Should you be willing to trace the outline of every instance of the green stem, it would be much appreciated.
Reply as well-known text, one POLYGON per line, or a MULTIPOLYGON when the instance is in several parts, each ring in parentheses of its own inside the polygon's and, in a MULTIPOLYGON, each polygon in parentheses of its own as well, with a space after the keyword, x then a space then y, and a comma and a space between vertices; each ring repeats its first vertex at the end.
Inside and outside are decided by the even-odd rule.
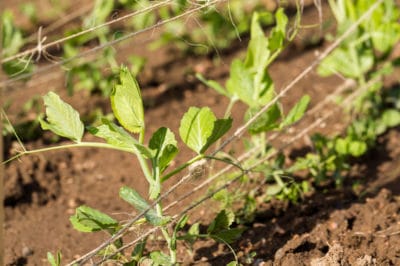
POLYGON ((210 159, 223 162, 231 165, 234 166, 239 169, 243 172, 247 171, 240 165, 228 159, 220 158, 213 156, 206 156, 203 158, 210 159))
MULTIPOLYGON (((167 243, 170 255, 170 261, 174 266, 176 263, 176 248, 172 246, 172 240, 169 234, 166 226, 161 226, 161 231, 167 243)), ((153 167, 153 171, 154 175, 153 177, 156 183, 158 196, 157 194, 156 198, 159 198, 160 194, 159 188, 161 187, 161 183, 160 170, 159 165, 155 163, 153 167)), ((163 212, 162 208, 161 201, 157 201, 156 206, 155 204, 156 211, 159 217, 163 217, 163 212)))
POLYGON ((165 175, 161 178, 161 183, 165 182, 167 180, 171 177, 175 175, 183 170, 187 167, 194 163, 195 162, 200 160, 204 158, 204 155, 200 154, 201 155, 198 155, 187 162, 183 164, 177 168, 165 175))
POLYGON ((83 147, 100 148, 104 148, 117 150, 132 153, 136 153, 131 149, 119 147, 114 146, 107 143, 95 142, 80 142, 78 143, 77 143, 62 145, 57 146, 38 149, 32 150, 25 150, 21 152, 7 160, 2 163, 5 164, 11 161, 19 158, 23 156, 28 155, 45 152, 64 149, 75 148, 83 147))
MULTIPOLYGON (((230 101, 225 111, 224 117, 225 119, 229 118, 230 115, 234 105, 238 99, 237 97, 233 96, 234 97, 230 98, 230 101)), ((214 174, 213 173, 214 165, 214 161, 212 161, 210 165, 210 175, 214 174)), ((220 147, 221 143, 221 139, 222 138, 218 139, 215 145, 215 147, 220 147)))
POLYGON ((136 155, 146 178, 147 179, 151 178, 151 175, 145 160, 140 154, 140 153, 133 150, 129 148, 119 147, 107 143, 97 142, 80 142, 76 143, 55 146, 32 150, 25 150, 5 161, 1 163, 4 164, 19 158, 26 155, 30 155, 35 154, 51 151, 73 148, 80 148, 84 147, 91 148, 103 148, 117 150, 131 153, 136 155))
MULTIPOLYGON (((152 175, 150 171, 147 163, 145 158, 144 158, 140 152, 137 152, 136 154, 142 170, 149 184, 152 184, 152 175)), ((138 140, 140 144, 142 144, 144 143, 145 129, 143 125, 141 132, 140 130, 139 139, 140 140, 138 140)))
POLYGON ((224 116, 225 120, 227 117, 228 119, 230 115, 234 105, 238 99, 235 97, 231 98, 230 97, 230 101, 226 109, 224 116))

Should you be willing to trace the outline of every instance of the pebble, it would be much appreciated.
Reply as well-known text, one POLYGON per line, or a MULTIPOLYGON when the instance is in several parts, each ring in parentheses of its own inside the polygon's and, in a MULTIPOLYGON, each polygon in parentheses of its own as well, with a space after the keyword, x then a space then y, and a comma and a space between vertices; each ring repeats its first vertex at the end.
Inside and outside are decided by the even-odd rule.
POLYGON ((22 248, 22 255, 23 257, 27 257, 33 254, 35 252, 30 248, 25 246, 25 247, 22 248))

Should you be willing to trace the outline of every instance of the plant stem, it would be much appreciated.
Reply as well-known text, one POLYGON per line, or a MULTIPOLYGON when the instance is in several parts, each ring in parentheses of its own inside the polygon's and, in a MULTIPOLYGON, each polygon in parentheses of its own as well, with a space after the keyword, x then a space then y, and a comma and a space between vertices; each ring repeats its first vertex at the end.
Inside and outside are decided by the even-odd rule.
POLYGON ((194 163, 195 162, 200 160, 204 158, 204 155, 200 154, 201 155, 198 155, 187 162, 183 164, 174 170, 165 175, 161 178, 161 183, 165 182, 167 180, 171 177, 175 175, 183 170, 187 167, 194 163))
MULTIPOLYGON (((144 158, 140 152, 137 152, 136 154, 142 170, 144 174, 147 181, 151 184, 153 180, 152 179, 152 175, 150 171, 147 163, 145 158, 144 158)), ((141 132, 140 130, 139 139, 140 140, 138 140, 140 144, 142 144, 144 143, 145 129, 143 125, 141 132)))
POLYGON ((88 147, 89 148, 103 148, 116 150, 136 154, 144 174, 147 179, 151 178, 151 175, 145 160, 140 154, 140 153, 128 148, 118 147, 107 143, 97 142, 80 142, 76 143, 43 148, 32 150, 26 150, 22 151, 16 155, 5 161, 1 163, 4 164, 19 158, 26 155, 30 155, 40 153, 64 149, 88 147))
MULTIPOLYGON (((230 115, 234 105, 238 99, 236 96, 234 96, 230 98, 230 101, 225 111, 224 116, 225 119, 229 118, 230 115)), ((214 164, 215 164, 213 160, 210 165, 210 175, 214 174, 213 173, 214 164)), ((215 145, 215 147, 219 147, 221 143, 221 139, 222 138, 218 139, 215 145)))
MULTIPOLYGON (((161 226, 161 231, 167 243, 170 255, 170 261, 174 266, 176 263, 176 248, 172 246, 172 240, 169 234, 166 226, 161 226)), ((154 198, 158 198, 160 197, 161 179, 160 173, 160 169, 157 163, 154 163, 153 170, 153 177, 156 183, 155 183, 158 195, 154 198)), ((159 217, 163 217, 163 212, 162 208, 161 201, 157 201, 156 206, 155 204, 156 210, 156 211, 159 217)))

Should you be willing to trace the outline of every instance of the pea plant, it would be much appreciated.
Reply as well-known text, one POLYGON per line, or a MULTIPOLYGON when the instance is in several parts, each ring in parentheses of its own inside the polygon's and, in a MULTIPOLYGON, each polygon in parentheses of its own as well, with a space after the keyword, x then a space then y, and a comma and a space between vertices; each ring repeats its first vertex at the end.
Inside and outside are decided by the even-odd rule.
MULTIPOLYGON (((156 265, 173 265, 177 263, 176 252, 176 244, 179 239, 190 244, 200 238, 209 237, 226 244, 233 242, 242 232, 243 228, 231 228, 235 218, 234 212, 225 210, 219 212, 204 234, 199 232, 199 224, 193 224, 187 232, 182 231, 188 219, 187 215, 182 216, 171 232, 168 227, 171 217, 164 215, 161 204, 159 200, 164 182, 202 159, 215 159, 230 163, 231 161, 222 157, 206 156, 206 152, 212 144, 217 143, 233 124, 230 114, 235 102, 239 100, 249 105, 244 120, 250 119, 263 105, 271 104, 271 108, 249 128, 253 145, 263 144, 252 160, 264 155, 269 146, 265 143, 265 132, 273 130, 281 130, 299 120, 305 112, 310 98, 305 96, 284 116, 280 104, 274 101, 275 91, 272 79, 268 73, 267 68, 283 49, 285 44, 288 19, 281 8, 276 13, 277 24, 272 30, 269 37, 265 36, 260 23, 259 13, 253 15, 251 26, 251 36, 245 61, 238 59, 233 61, 230 75, 225 88, 213 81, 208 81, 199 76, 204 82, 231 99, 223 118, 217 119, 209 107, 190 107, 181 119, 179 134, 183 142, 198 155, 170 172, 166 171, 170 163, 179 152, 174 134, 170 129, 163 127, 154 132, 147 145, 145 143, 146 126, 144 120, 143 104, 138 83, 126 67, 120 69, 119 83, 115 85, 110 97, 113 113, 121 126, 105 118, 101 120, 101 125, 95 127, 91 126, 86 127, 87 132, 106 141, 104 142, 86 142, 82 141, 85 128, 77 112, 52 91, 43 97, 46 107, 46 118, 41 120, 41 127, 76 142, 71 146, 78 147, 99 147, 115 149, 134 154, 139 161, 143 174, 149 185, 148 201, 132 188, 125 186, 120 189, 120 197, 132 205, 139 212, 146 210, 145 219, 140 221, 160 228, 169 250, 168 255, 160 251, 152 251, 146 258, 156 265), (153 209, 150 201, 157 201, 153 209)), ((121 228, 122 224, 108 215, 87 206, 80 206, 70 220, 75 229, 83 232, 106 231, 112 235, 116 234, 121 228)), ((134 264, 144 259, 144 241, 135 248, 135 252, 128 256, 119 253, 111 259, 134 264)), ((110 255, 122 246, 122 240, 118 240, 101 251, 99 255, 110 255)), ((56 264, 60 257, 49 254, 49 260, 56 264)))
MULTIPOLYGON (((2 31, 2 37, 1 35, 2 46, 1 57, 6 57, 14 55, 18 53, 21 49, 25 43, 24 42, 23 31, 14 24, 14 18, 12 13, 10 10, 6 10, 1 13, 2 31)), ((34 68, 31 61, 31 58, 24 58, 24 59, 9 61, 2 64, 2 68, 5 73, 10 76, 14 76, 19 75, 25 73, 31 72, 34 68)))
MULTIPOLYGON (((249 158, 242 162, 244 168, 248 168, 256 161, 266 156, 274 150, 266 137, 268 132, 277 132, 282 131, 302 118, 308 106, 310 99, 309 95, 304 95, 286 115, 284 115, 282 106, 279 101, 275 98, 277 94, 273 81, 268 72, 268 68, 272 62, 276 59, 290 41, 295 37, 297 28, 300 22, 300 15, 296 17, 295 24, 296 29, 287 37, 288 19, 281 7, 275 14, 276 25, 267 37, 262 30, 260 21, 263 18, 257 12, 253 15, 250 32, 251 36, 246 56, 244 60, 236 59, 232 62, 230 70, 230 75, 224 86, 215 81, 206 79, 200 75, 196 75, 203 83, 212 88, 221 94, 229 98, 230 102, 226 109, 226 116, 229 116, 235 103, 240 101, 248 106, 243 118, 245 122, 252 118, 260 109, 267 105, 270 107, 250 125, 248 129, 249 137, 244 140, 247 150, 255 150, 249 158)), ((271 168, 267 163, 252 170, 266 176, 266 180, 272 179, 277 185, 274 190, 275 195, 280 193, 285 198, 297 199, 299 195, 298 190, 302 187, 293 187, 282 180, 281 176, 283 164, 281 164, 272 175, 271 168)), ((233 204, 228 192, 222 191, 215 198, 222 199, 224 206, 233 204)), ((245 202, 250 203, 254 203, 246 192, 245 202)), ((302 188, 306 189, 306 185, 302 188)))
MULTIPOLYGON (((224 49, 229 47, 235 39, 239 39, 243 36, 249 33, 251 22, 253 12, 259 12, 259 20, 263 26, 272 25, 274 21, 273 13, 266 10, 265 5, 261 2, 256 0, 252 0, 244 2, 239 0, 233 0, 227 5, 223 5, 220 7, 213 5, 209 7, 200 14, 197 23, 202 25, 188 32, 186 23, 182 20, 177 20, 171 23, 166 24, 160 39, 153 43, 151 47, 155 48, 167 44, 173 44, 178 48, 188 53, 201 54, 209 54, 211 49, 224 49), (219 37, 224 35, 224 39, 219 37)), ((184 7, 188 6, 188 1, 177 1, 174 8, 160 8, 160 16, 165 19, 178 15, 184 11, 184 7)))
MULTIPOLYGON (((204 158, 208 148, 217 141, 231 128, 232 118, 217 119, 209 107, 191 107, 183 116, 179 130, 180 137, 185 144, 198 155, 173 171, 166 174, 166 170, 179 151, 174 133, 169 129, 163 126, 154 133, 146 146, 144 137, 146 128, 144 120, 144 110, 139 86, 135 79, 126 67, 122 67, 120 71, 119 82, 114 88, 110 96, 112 109, 114 114, 121 126, 104 118, 101 125, 94 127, 87 127, 87 132, 106 141, 104 142, 84 142, 82 139, 85 129, 77 111, 68 104, 62 101, 59 96, 52 92, 44 96, 44 101, 46 108, 46 118, 40 121, 42 128, 53 132, 74 142, 73 146, 80 147, 100 147, 114 149, 134 154, 139 161, 143 174, 149 185, 148 200, 157 200, 160 196, 164 182, 187 167, 204 158)), ((186 240, 205 236, 198 233, 194 234, 195 228, 191 230, 190 237, 181 236, 177 234, 187 222, 187 216, 183 217, 177 224, 173 232, 169 232, 167 225, 171 218, 163 214, 161 202, 157 201, 155 208, 150 208, 150 203, 132 188, 125 186, 120 189, 120 197, 132 205, 139 212, 149 209, 145 215, 145 221, 152 225, 160 227, 163 236, 168 246, 169 256, 157 250, 149 254, 149 259, 157 265, 173 265, 177 262, 176 253, 176 240, 181 239, 186 240)), ((106 231, 113 235, 122 227, 121 223, 107 215, 87 206, 80 206, 70 220, 75 229, 84 232, 90 232, 102 230, 106 231)), ((207 235, 211 237, 228 243, 234 240, 241 230, 228 228, 232 222, 231 214, 222 211, 214 221, 214 225, 210 225, 207 235)), ((101 252, 102 255, 107 255, 123 245, 121 241, 117 241, 101 252)), ((120 254, 115 258, 126 263, 133 263, 137 254, 127 259, 120 254)))
MULTIPOLYGON (((357 96, 347 108, 353 118, 350 124, 342 136, 329 137, 319 134, 314 135, 312 139, 314 151, 301 158, 290 168, 289 172, 307 169, 314 178, 317 184, 331 176, 337 185, 341 185, 343 181, 343 173, 351 167, 348 162, 350 157, 360 157, 375 145, 377 137, 389 128, 394 127, 400 124, 400 111, 398 107, 393 101, 393 92, 383 92, 383 78, 393 73, 397 63, 397 59, 390 56, 400 38, 400 26, 398 22, 400 16, 400 12, 394 1, 388 0, 382 3, 372 14, 370 19, 363 21, 352 36, 347 39, 327 57, 323 60, 318 69, 318 73, 323 76, 327 76, 335 74, 355 81, 355 88, 358 88, 357 96)), ((330 0, 329 4, 337 22, 337 36, 341 35, 346 29, 358 19, 373 5, 376 1, 356 1, 330 0)), ((335 38, 328 35, 328 39, 335 38)))

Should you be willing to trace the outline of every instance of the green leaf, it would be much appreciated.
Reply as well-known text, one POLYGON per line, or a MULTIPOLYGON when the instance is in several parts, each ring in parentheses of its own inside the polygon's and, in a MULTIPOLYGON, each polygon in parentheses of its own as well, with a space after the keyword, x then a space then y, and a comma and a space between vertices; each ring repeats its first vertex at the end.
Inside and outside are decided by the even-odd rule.
POLYGON ((232 119, 230 118, 226 119, 217 119, 214 123, 213 130, 210 137, 208 138, 206 143, 201 150, 200 153, 204 153, 209 147, 219 139, 227 132, 228 132, 232 125, 232 119))
POLYGON ((344 155, 348 154, 348 143, 347 139, 339 138, 335 140, 335 149, 339 154, 344 155))
POLYGON ((304 95, 300 100, 300 101, 296 103, 296 104, 290 111, 284 120, 281 124, 280 127, 283 128, 292 124, 296 122, 302 118, 307 108, 310 101, 310 96, 306 95, 304 95))
POLYGON ((216 118, 212 111, 207 107, 201 108, 194 107, 190 107, 188 111, 184 115, 181 121, 179 130, 180 136, 184 143, 190 148, 199 154, 200 154, 203 148, 207 143, 208 138, 212 135, 214 124, 216 118))
POLYGON ((235 217, 233 212, 225 210, 223 210, 219 212, 216 217, 209 226, 207 230, 208 235, 209 234, 213 234, 225 229, 229 229, 230 226, 233 222, 235 217))
POLYGON ((47 253, 47 259, 52 266, 60 266, 61 264, 61 259, 62 257, 61 252, 58 251, 56 254, 57 257, 55 258, 52 253, 48 252, 47 253))
POLYGON ((119 193, 120 197, 136 208, 139 212, 144 212, 142 211, 148 210, 145 215, 144 215, 147 221, 153 225, 158 226, 164 225, 170 220, 169 217, 161 217, 158 215, 154 209, 150 208, 150 205, 134 190, 126 186, 124 186, 120 188, 120 192, 119 193))
POLYGON ((172 131, 164 127, 162 127, 155 132, 150 140, 149 144, 149 148, 155 150, 155 155, 154 157, 157 162, 161 173, 166 169, 170 162, 174 159, 178 152, 177 143, 174 135, 172 131))
POLYGON ((144 113, 142 100, 139 86, 136 80, 129 71, 126 67, 122 67, 120 71, 120 82, 122 83, 116 85, 111 95, 111 105, 115 116, 123 127, 129 131, 135 133, 140 133, 144 128, 144 113))
POLYGON ((188 233, 181 236, 178 236, 177 239, 186 241, 188 243, 191 245, 195 242, 198 237, 200 233, 200 229, 199 228, 200 224, 198 223, 196 223, 192 225, 188 231, 188 233))
POLYGON ((211 145, 223 135, 230 129, 232 123, 232 119, 219 119, 217 120, 213 112, 207 107, 200 108, 194 107, 190 107, 183 117, 180 126, 179 131, 181 138, 186 145, 193 150, 199 154, 203 154, 210 145, 211 145))
POLYGON ((131 254, 130 262, 129 262, 130 264, 123 265, 125 266, 135 266, 139 263, 143 256, 143 251, 144 253, 146 243, 146 239, 144 239, 140 241, 136 245, 134 249, 131 254))
POLYGON ((400 38, 400 25, 396 22, 394 23, 383 23, 377 27, 376 31, 371 32, 372 41, 375 48, 380 51, 384 53, 386 53, 391 50, 398 41, 400 38))
POLYGON ((355 157, 358 157, 364 154, 367 150, 367 145, 365 142, 361 141, 356 141, 354 140, 350 142, 349 145, 348 149, 350 154, 355 157))
MULTIPOLYGON (((246 64, 250 65, 248 66, 236 58, 231 65, 230 76, 226 84, 227 89, 234 97, 239 99, 250 107, 254 108, 258 108, 269 102, 274 97, 274 90, 273 81, 266 71, 267 62, 262 62, 257 59, 247 59, 246 64), (249 61, 250 61, 257 65, 252 66, 249 61)), ((256 49, 263 49, 261 48, 253 48, 256 49)))
MULTIPOLYGON (((249 128, 249 133, 252 134, 257 134, 261 132, 264 132, 269 131, 278 127, 278 123, 277 122, 278 120, 281 116, 281 110, 278 104, 274 104, 265 112, 252 123, 249 128)), ((247 121, 258 112, 259 109, 248 109, 245 116, 245 120, 247 121)))
POLYGON ((84 130, 84 126, 80 119, 79 113, 75 110, 68 104, 62 101, 58 95, 53 92, 49 92, 43 97, 46 108, 46 121, 40 118, 40 122, 42 129, 47 130, 47 129, 52 131, 56 134, 70 139, 76 142, 80 143, 83 136, 84 130))
POLYGON ((356 157, 358 157, 364 154, 367 150, 367 145, 364 141, 354 140, 353 140, 348 137, 344 138, 337 138, 335 144, 335 149, 339 154, 344 155, 350 155, 356 157))
POLYGON ((232 95, 224 88, 217 82, 213 80, 206 80, 201 74, 197 73, 196 76, 196 78, 200 80, 202 82, 207 86, 214 89, 216 91, 220 94, 229 98, 232 98, 232 95))
POLYGON ((283 187, 278 184, 271 184, 267 186, 266 193, 267 196, 274 196, 278 194, 282 191, 283 187))
POLYGON ((118 126, 112 122, 107 120, 108 119, 103 118, 102 121, 103 124, 97 127, 88 127, 89 132, 96 136, 104 139, 108 143, 118 148, 128 149, 133 151, 133 152, 142 154, 146 158, 152 158, 154 155, 152 151, 143 145, 141 144, 126 131, 121 127, 118 126))
POLYGON ((232 243, 239 238, 245 229, 243 228, 234 228, 232 229, 227 229, 219 231, 215 233, 210 234, 211 237, 216 240, 220 242, 227 243, 232 243))
POLYGON ((228 92, 238 98, 249 106, 259 105, 253 99, 254 90, 253 83, 253 75, 245 66, 239 59, 235 59, 231 65, 230 72, 230 76, 226 84, 228 92))
POLYGON ((252 73, 256 73, 258 69, 263 70, 267 67, 268 60, 270 56, 270 50, 268 49, 269 41, 265 35, 263 31, 259 22, 259 16, 257 12, 255 12, 252 17, 251 30, 251 38, 248 46, 247 55, 245 61, 245 67, 251 71, 252 73))
POLYGON ((155 263, 151 265, 153 265, 159 266, 157 265, 164 266, 170 266, 174 265, 171 262, 171 258, 167 255, 159 251, 154 251, 150 253, 150 257, 153 261, 155 263))
POLYGON ((276 21, 276 25, 273 29, 270 35, 269 40, 269 47, 268 47, 271 51, 275 51, 283 48, 284 42, 286 35, 286 28, 288 23, 288 19, 284 12, 284 8, 280 8, 276 11, 275 15, 276 21))
POLYGON ((384 124, 388 127, 394 127, 400 125, 400 113, 398 110, 394 109, 388 109, 387 111, 386 109, 382 115, 382 118, 381 118, 384 124))
POLYGON ((91 232, 103 230, 107 230, 113 233, 118 225, 118 221, 103 213, 95 209, 91 208, 87 206, 81 206, 76 209, 76 213, 70 217, 70 221, 75 229, 82 232, 91 232))
POLYGON ((176 224, 174 230, 174 231, 171 238, 171 249, 176 250, 176 244, 177 236, 177 232, 183 229, 183 228, 186 224, 189 218, 188 215, 183 215, 180 219, 176 224))
POLYGON ((327 76, 339 73, 341 73, 347 77, 352 78, 358 78, 371 69, 374 63, 374 56, 372 50, 367 50, 361 47, 360 50, 356 50, 345 47, 340 47, 336 49, 328 56, 322 61, 317 70, 318 73, 322 76, 327 76))
POLYGON ((112 12, 114 7, 114 3, 113 1, 103 0, 96 0, 94 6, 93 10, 90 16, 87 17, 83 22, 85 29, 90 28, 94 27, 93 26, 105 23, 108 17, 111 13, 112 12))
POLYGON ((4 57, 16 54, 19 50, 24 44, 24 42, 21 30, 17 29, 13 22, 15 21, 15 20, 11 11, 10 10, 6 10, 1 14, 2 24, 2 48, 1 55, 4 57))

